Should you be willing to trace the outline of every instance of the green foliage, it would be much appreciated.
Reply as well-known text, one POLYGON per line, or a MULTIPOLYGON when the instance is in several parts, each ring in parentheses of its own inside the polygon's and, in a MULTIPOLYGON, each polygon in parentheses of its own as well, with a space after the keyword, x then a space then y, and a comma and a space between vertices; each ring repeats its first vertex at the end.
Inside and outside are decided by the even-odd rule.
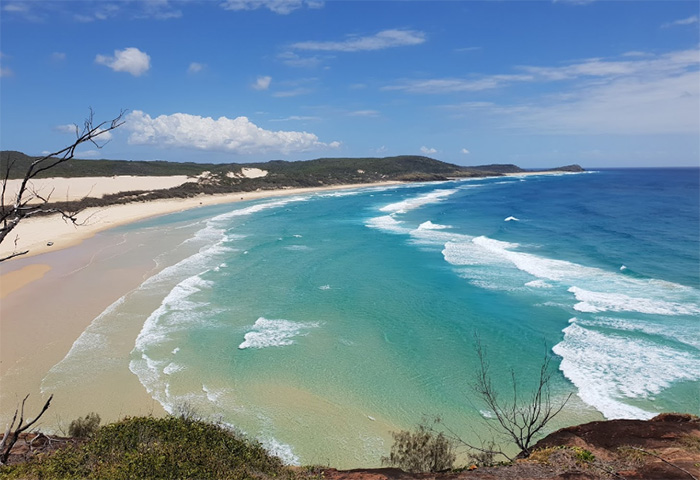
POLYGON ((150 417, 136 417, 101 427, 84 445, 77 447, 70 446, 27 464, 4 468, 0 473, 0 478, 36 478, 47 479, 60 478, 111 479, 167 479, 190 478, 204 479, 217 478, 243 479, 294 478, 294 473, 282 464, 278 458, 270 456, 260 445, 247 440, 218 425, 179 417, 156 418, 150 417))
POLYGON ((528 458, 528 461, 560 467, 571 468, 575 466, 583 466, 593 464, 596 459, 595 455, 588 450, 581 447, 560 445, 561 446, 550 447, 534 450, 528 458))
POLYGON ((394 441, 389 457, 382 457, 382 463, 388 465, 395 466, 412 473, 429 472, 437 472, 452 469, 456 456, 454 450, 454 442, 441 432, 437 434, 421 424, 416 431, 402 431, 392 433, 394 441))
POLYGON ((83 438, 91 436, 98 430, 101 419, 98 413, 93 412, 83 417, 81 417, 72 421, 69 426, 69 436, 74 437, 83 438))

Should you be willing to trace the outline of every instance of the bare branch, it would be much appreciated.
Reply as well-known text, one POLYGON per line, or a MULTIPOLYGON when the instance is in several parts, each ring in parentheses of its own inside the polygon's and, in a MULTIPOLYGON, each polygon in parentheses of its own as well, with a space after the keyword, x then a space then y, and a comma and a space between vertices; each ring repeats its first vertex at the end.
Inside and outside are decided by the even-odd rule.
POLYGON ((13 427, 18 413, 18 409, 16 409, 12 421, 0 443, 0 465, 6 464, 10 454, 11 450, 19 438, 20 434, 25 431, 37 422, 46 411, 48 409, 53 398, 52 394, 44 405, 41 411, 35 418, 24 425, 24 410, 26 401, 30 395, 28 393, 24 398, 21 405, 19 422, 16 429, 12 433, 11 431, 13 427))
MULTIPOLYGON (((76 215, 80 212, 67 212, 54 208, 48 208, 47 205, 53 191, 48 196, 43 197, 30 186, 29 182, 43 172, 51 169, 74 158, 76 148, 82 144, 89 142, 98 148, 102 148, 108 141, 98 143, 98 137, 125 124, 124 116, 126 111, 122 110, 117 117, 111 120, 102 122, 96 125, 94 121, 94 114, 92 107, 81 131, 75 124, 76 139, 72 144, 62 149, 34 160, 25 172, 12 205, 6 205, 5 196, 12 167, 15 165, 15 160, 8 161, 2 181, 2 195, 0 199, 0 245, 24 218, 40 213, 60 213, 65 220, 77 224, 76 215), (33 206, 28 203, 34 199, 38 199, 42 202, 33 206)), ((29 253, 25 251, 19 252, 15 250, 10 255, 0 258, 0 262, 29 253)))
POLYGON ((472 388, 477 395, 493 413, 498 426, 488 425, 492 429, 505 435, 516 444, 521 451, 521 455, 527 457, 530 453, 530 448, 535 438, 556 415, 560 413, 571 397, 571 393, 558 405, 553 404, 551 400, 550 384, 552 377, 550 366, 551 358, 546 347, 544 357, 540 367, 538 384, 525 403, 521 401, 523 397, 519 392, 518 382, 515 372, 511 370, 511 381, 512 395, 510 401, 505 401, 500 398, 496 389, 493 385, 487 357, 479 336, 475 334, 475 349, 479 364, 475 382, 472 388))

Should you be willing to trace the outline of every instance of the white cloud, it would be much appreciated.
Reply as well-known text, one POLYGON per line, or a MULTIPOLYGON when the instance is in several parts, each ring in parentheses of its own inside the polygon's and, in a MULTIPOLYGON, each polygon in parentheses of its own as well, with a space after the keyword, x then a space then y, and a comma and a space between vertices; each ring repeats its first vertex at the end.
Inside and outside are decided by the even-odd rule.
POLYGON ((24 13, 29 11, 28 5, 17 3, 9 3, 11 4, 6 4, 3 8, 4 11, 14 13, 24 13))
POLYGON ((191 62, 188 68, 188 73, 193 74, 197 73, 201 71, 205 68, 205 65, 201 63, 195 62, 191 62))
POLYGON ((137 110, 128 115, 125 127, 132 132, 129 137, 128 142, 135 145, 153 145, 161 147, 187 148, 243 154, 278 153, 286 154, 339 147, 339 142, 326 143, 319 141, 318 137, 312 133, 292 131, 272 131, 261 128, 254 124, 246 117, 229 118, 223 117, 216 119, 181 113, 160 116, 153 118, 141 111, 137 110))
POLYGON ((469 102, 453 106, 452 110, 468 113, 478 111, 482 122, 492 120, 494 124, 504 128, 512 128, 533 133, 578 135, 583 134, 636 135, 671 134, 700 134, 700 49, 645 56, 640 60, 615 61, 589 60, 562 67, 534 67, 529 70, 542 82, 564 81, 562 88, 544 96, 526 102, 505 104, 490 102, 469 102))
MULTIPOLYGON (((313 68, 319 66, 324 59, 318 56, 303 57, 294 52, 289 51, 280 53, 277 57, 282 63, 288 66, 294 67, 298 67, 313 68)), ((330 55, 324 58, 332 58, 330 55)))
POLYGON ((368 36, 352 36, 342 41, 313 41, 299 42, 292 45, 292 48, 303 50, 349 52, 378 50, 396 47, 418 45, 426 42, 426 34, 420 31, 396 29, 382 30, 376 34, 368 36))
POLYGON ((689 25, 693 24, 698 23, 699 19, 697 14, 689 17, 670 22, 664 23, 661 28, 666 28, 676 26, 680 26, 689 25))
POLYGON ((135 76, 139 76, 150 70, 150 56, 136 48, 130 47, 123 50, 114 50, 114 56, 98 55, 96 57, 95 62, 106 66, 117 72, 127 72, 135 76))
POLYGON ((568 65, 551 67, 545 66, 519 66, 515 68, 525 73, 515 74, 473 75, 468 78, 438 78, 418 80, 404 80, 393 85, 385 86, 382 90, 396 90, 410 93, 437 94, 483 91, 506 87, 525 82, 554 82, 596 79, 600 81, 609 81, 618 78, 639 76, 643 77, 675 75, 697 67, 700 62, 700 54, 697 49, 671 52, 661 55, 646 54, 642 52, 635 52, 631 55, 623 54, 624 60, 588 59, 568 65))
POLYGON ((425 146, 422 146, 420 149, 421 153, 422 153, 425 155, 431 155, 437 153, 437 150, 434 148, 429 148, 425 146))
POLYGON ((62 52, 55 52, 51 54, 51 60, 56 62, 60 62, 65 60, 66 58, 66 53, 62 52))
POLYGON ((269 76, 259 76, 256 81, 252 86, 255 90, 268 90, 271 83, 272 78, 269 76))
POLYGON ((294 115, 288 117, 275 119, 271 119, 270 121, 275 122, 298 121, 317 121, 321 120, 321 118, 316 116, 302 116, 294 115))
POLYGON ((383 90, 397 90, 412 93, 441 94, 459 92, 472 92, 488 90, 502 87, 517 82, 531 81, 535 78, 531 75, 493 75, 479 78, 476 77, 467 79, 453 78, 432 79, 420 80, 407 80, 397 84, 383 87, 383 90))
POLYGON ((468 149, 464 148, 462 148, 461 151, 461 153, 466 155, 470 154, 470 151, 468 149))
POLYGON ((323 2, 311 0, 310 1, 296 0, 226 0, 220 6, 227 10, 237 11, 248 10, 256 10, 260 8, 265 8, 275 13, 285 15, 290 13, 305 6, 314 9, 322 8, 324 4, 323 2))
POLYGON ((356 110, 358 111, 353 111, 348 113, 348 116, 365 117, 376 117, 380 116, 380 112, 376 110, 356 110))
POLYGON ((7 67, 0 67, 0 78, 4 78, 13 76, 14 75, 14 71, 11 69, 7 67))

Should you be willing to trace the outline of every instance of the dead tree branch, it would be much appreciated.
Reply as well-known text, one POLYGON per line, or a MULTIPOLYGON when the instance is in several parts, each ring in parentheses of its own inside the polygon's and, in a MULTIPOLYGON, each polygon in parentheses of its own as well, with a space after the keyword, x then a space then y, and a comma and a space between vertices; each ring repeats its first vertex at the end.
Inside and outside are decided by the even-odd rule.
POLYGON ((0 442, 0 465, 6 464, 13 447, 19 438, 20 434, 25 431, 37 422, 46 411, 48 409, 53 398, 52 394, 44 405, 39 414, 32 420, 25 424, 24 423, 24 410, 26 401, 30 394, 27 394, 24 398, 21 404, 21 409, 16 409, 12 420, 6 430, 5 434, 0 442), (13 431, 18 412, 20 416, 17 428, 13 431))
POLYGON ((492 383, 492 375, 486 354, 479 337, 475 337, 475 348, 479 363, 476 379, 472 387, 475 392, 494 415, 497 425, 490 427, 500 433, 504 434, 516 444, 521 451, 520 456, 528 457, 533 440, 555 416, 561 412, 570 398, 571 393, 560 403, 553 402, 550 391, 550 384, 553 375, 550 368, 551 358, 546 349, 540 368, 537 387, 528 395, 523 395, 520 391, 514 371, 511 371, 511 399, 504 400, 492 383))
MULTIPOLYGON (((70 145, 62 149, 37 159, 32 162, 25 173, 12 203, 7 206, 5 199, 9 177, 16 161, 8 161, 2 179, 2 190, 0 198, 0 245, 23 219, 42 213, 58 213, 67 221, 77 225, 77 214, 81 211, 68 211, 47 206, 51 195, 41 196, 32 188, 30 182, 40 174, 74 158, 76 148, 85 143, 92 143, 96 148, 101 148, 108 142, 98 143, 98 137, 119 127, 124 124, 125 111, 121 111, 116 118, 98 123, 94 123, 94 113, 91 108, 89 116, 85 121, 82 130, 76 125, 76 140, 70 145), (34 199, 39 199, 40 203, 29 204, 34 199)), ((0 259, 0 262, 28 253, 28 251, 19 251, 15 248, 12 253, 0 259)))

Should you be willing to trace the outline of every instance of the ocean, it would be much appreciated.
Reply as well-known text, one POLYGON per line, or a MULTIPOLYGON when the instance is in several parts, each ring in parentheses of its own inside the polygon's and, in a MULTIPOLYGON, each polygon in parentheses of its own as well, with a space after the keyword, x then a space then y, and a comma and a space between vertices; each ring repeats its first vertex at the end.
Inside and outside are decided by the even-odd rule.
POLYGON ((606 418, 652 418, 657 412, 678 411, 700 414, 700 169, 620 169, 568 174, 503 177, 332 191, 202 208, 113 229, 109 235, 133 235, 140 231, 156 231, 164 246, 154 260, 158 271, 99 315, 42 382, 44 392, 120 361, 105 354, 126 324, 138 334, 129 353, 128 367, 152 397, 171 413, 194 409, 201 416, 232 426, 258 440, 289 464, 328 464, 343 468, 376 466, 391 446, 391 431, 410 428, 435 415, 456 434, 471 441, 489 436, 492 415, 472 389, 478 365, 474 338, 484 346, 496 389, 508 395, 512 371, 522 392, 535 386, 544 355, 552 355, 554 401, 573 396, 551 428, 606 418))

